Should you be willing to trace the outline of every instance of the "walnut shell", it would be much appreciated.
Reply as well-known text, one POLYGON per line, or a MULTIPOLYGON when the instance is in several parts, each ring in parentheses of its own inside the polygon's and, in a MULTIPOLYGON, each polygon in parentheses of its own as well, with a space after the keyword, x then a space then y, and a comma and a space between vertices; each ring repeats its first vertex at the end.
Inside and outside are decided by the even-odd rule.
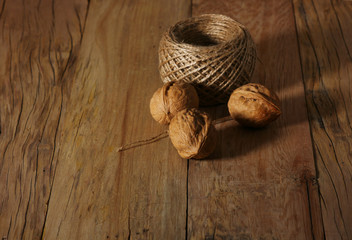
POLYGON ((174 146, 178 151, 179 155, 183 158, 189 159, 190 158, 201 159, 206 157, 210 155, 214 150, 216 145, 217 137, 215 128, 211 122, 210 117, 205 113, 193 108, 194 109, 186 109, 181 111, 177 113, 171 121, 169 127, 169 135, 172 142, 174 146))
POLYGON ((151 99, 150 104, 150 111, 153 118, 158 122, 162 124, 169 124, 174 115, 178 112, 184 109, 191 108, 197 108, 199 105, 199 99, 196 91, 194 87, 190 84, 180 81, 176 82, 172 81, 164 84, 164 86, 160 88, 156 91, 151 99))
POLYGON ((273 92, 272 92, 262 85, 253 83, 251 83, 242 86, 236 89, 231 95, 228 104, 228 109, 231 116, 242 125, 250 127, 263 127, 275 120, 281 115, 280 102, 278 96, 273 92))

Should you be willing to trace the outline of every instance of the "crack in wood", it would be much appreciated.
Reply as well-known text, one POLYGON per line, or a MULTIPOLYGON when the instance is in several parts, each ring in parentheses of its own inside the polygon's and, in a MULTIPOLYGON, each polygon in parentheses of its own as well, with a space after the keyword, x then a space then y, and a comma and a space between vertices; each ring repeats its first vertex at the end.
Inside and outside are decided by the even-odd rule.
POLYGON ((310 228, 312 237, 312 240, 315 240, 314 232, 314 228, 313 223, 314 225, 312 214, 312 209, 310 195, 309 183, 307 182, 310 181, 306 178, 305 177, 307 197, 309 211, 310 221, 310 226, 311 224, 310 228))
POLYGON ((66 216, 68 205, 70 201, 73 190, 75 183, 75 179, 76 179, 75 177, 71 187, 68 199, 66 205, 64 212, 65 213, 63 218, 62 218, 58 227, 58 228, 57 232, 56 237, 58 237, 60 232, 61 228, 63 222, 66 217, 66 216))
POLYGON ((5 9, 6 0, 3 0, 1 7, 0 14, 0 20, 2 16, 5 9))
POLYGON ((126 239, 131 240, 131 230, 130 215, 130 210, 128 210, 128 238, 126 239))
MULTIPOLYGON (((50 189, 48 198, 46 202, 47 207, 46 210, 44 218, 44 221, 41 234, 41 239, 43 239, 44 235, 44 231, 46 223, 47 216, 48 214, 50 201, 53 187, 56 173, 57 161, 55 167, 54 172, 52 178, 52 182, 50 186, 50 189)), ((61 90, 61 101, 59 115, 56 127, 54 138, 54 142, 53 146, 52 155, 50 163, 50 169, 52 170, 53 165, 52 165, 56 150, 56 145, 57 133, 59 128, 62 110, 62 106, 63 98, 62 100, 63 95, 62 92, 62 88, 61 90)), ((47 114, 50 115, 50 114, 51 113, 47 114)))
POLYGON ((305 62, 302 66, 308 106, 309 117, 316 156, 316 168, 319 173, 319 182, 325 183, 319 187, 319 195, 322 212, 323 229, 327 238, 337 238, 346 239, 351 236, 351 217, 345 212, 350 211, 349 196, 351 196, 350 185, 350 166, 349 155, 346 148, 350 142, 347 136, 350 135, 351 129, 350 112, 347 106, 351 98, 350 71, 351 55, 347 39, 349 32, 344 30, 350 21, 352 16, 345 14, 349 9, 347 5, 329 0, 317 1, 294 1, 294 6, 300 11, 296 11, 296 23, 301 31, 297 33, 300 44, 300 59, 305 62), (316 77, 315 69, 320 74, 316 77))
POLYGON ((86 14, 85 15, 83 29, 80 40, 80 44, 82 44, 83 36, 85 32, 86 24, 88 16, 90 5, 90 0, 87 0, 86 14))
MULTIPOLYGON (((319 154, 319 156, 326 170, 332 185, 334 190, 335 195, 337 200, 340 216, 340 217, 342 221, 346 232, 346 225, 344 219, 342 210, 340 201, 338 192, 337 191, 336 187, 330 172, 329 171, 326 165, 323 157, 320 151, 318 146, 316 144, 316 148, 319 154)), ((336 215, 334 211, 334 218, 336 218, 336 215)), ((338 225, 335 226, 338 228, 338 225)), ((325 205, 325 202, 324 203, 325 205)))
POLYGON ((51 57, 51 46, 52 42, 51 38, 49 38, 49 42, 48 57, 50 66, 52 70, 52 86, 56 85, 56 76, 55 69, 52 62, 51 57))
MULTIPOLYGON (((61 117, 63 105, 64 95, 63 96, 64 81, 64 77, 67 70, 72 62, 73 50, 73 38, 68 24, 66 24, 67 30, 69 34, 70 40, 70 47, 69 56, 62 73, 59 81, 61 84, 61 100, 59 114, 58 121, 56 127, 54 138, 53 152, 52 157, 50 163, 50 168, 51 170, 53 166, 53 162, 56 150, 56 145, 57 135, 60 124, 61 117)), ((47 202, 47 209, 45 214, 44 221, 41 233, 41 239, 45 238, 44 237, 44 234, 45 228, 47 221, 47 217, 50 205, 50 201, 53 187, 55 179, 56 171, 58 162, 56 161, 55 167, 50 188, 49 195, 47 202)), ((53 71, 54 79, 54 83, 55 81, 55 71, 50 58, 50 47, 49 48, 49 61, 53 71)), ((86 12, 86 19, 88 15, 89 3, 89 1, 86 12)), ((80 43, 81 43, 83 36, 83 32, 81 35, 81 39, 80 43)), ((54 12, 53 13, 53 17, 55 17, 54 12)), ((50 46, 51 42, 50 40, 49 45, 50 46)), ((60 226, 61 228, 61 224, 60 222, 60 226)), ((59 232, 58 230, 57 235, 59 232)), ((71 192, 70 195, 71 197, 71 192)))
MULTIPOLYGON (((340 123, 338 119, 338 115, 335 104, 331 100, 323 81, 322 76, 321 69, 319 61, 319 58, 312 40, 311 39, 309 35, 307 35, 307 37, 311 45, 315 58, 315 62, 318 69, 319 75, 319 81, 322 85, 324 89, 324 95, 328 100, 333 107, 335 112, 334 116, 336 116, 338 125, 341 129, 340 123)), ((324 127, 322 128, 329 140, 331 146, 333 150, 335 156, 335 160, 342 176, 346 192, 347 193, 348 192, 344 174, 341 167, 339 162, 338 159, 335 148, 334 143, 328 133, 326 129, 324 125, 323 124, 324 127)), ((322 116, 319 109, 319 104, 315 102, 314 93, 313 91, 313 96, 312 101, 318 113, 318 116, 322 116)), ((311 0, 316 15, 318 15, 314 2, 311 0)), ((308 30, 310 29, 306 17, 305 19, 305 23, 308 30)), ((323 32, 321 26, 319 18, 318 19, 319 25, 322 33, 323 32)), ((313 141, 317 141, 316 140, 313 132, 313 141)))
POLYGON ((188 220, 189 216, 188 209, 189 193, 188 191, 189 189, 188 184, 189 186, 189 161, 191 160, 187 159, 187 165, 186 182, 186 212, 185 217, 186 215, 185 228, 185 240, 188 240, 188 220))
POLYGON ((30 202, 31 201, 32 185, 32 181, 31 179, 30 187, 30 191, 28 200, 25 213, 24 220, 24 225, 21 232, 21 238, 19 239, 25 239, 23 238, 27 222, 28 211, 30 202))
POLYGON ((6 240, 10 234, 10 232, 12 224, 12 217, 11 217, 9 225, 7 232, 7 233, 6 240))

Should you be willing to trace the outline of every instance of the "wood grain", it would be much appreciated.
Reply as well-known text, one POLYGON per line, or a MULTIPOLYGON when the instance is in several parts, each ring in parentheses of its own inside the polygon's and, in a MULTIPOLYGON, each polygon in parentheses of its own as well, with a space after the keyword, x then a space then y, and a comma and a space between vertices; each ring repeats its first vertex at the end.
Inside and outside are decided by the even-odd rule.
POLYGON ((15 1, 1 1, 0 22, 1 29, 0 46, 0 100, 1 104, 0 111, 1 128, 0 143, 1 158, 0 163, 0 238, 5 239, 38 239, 42 237, 51 198, 60 149, 59 140, 60 136, 59 127, 64 109, 64 98, 67 93, 65 89, 73 80, 70 75, 76 63, 75 58, 79 51, 87 12, 87 1, 60 1, 60 5, 52 1, 15 1))
POLYGON ((121 145, 152 136, 164 130, 150 116, 148 106, 151 95, 161 84, 158 71, 157 48, 161 34, 168 26, 190 14, 190 1, 171 1, 82 1, 1 1, 1 35, 0 54, 1 97, 0 188, 0 236, 5 239, 157 239, 184 238, 186 226, 186 201, 187 163, 180 160, 170 141, 165 139, 157 143, 123 152, 116 151, 121 145))
POLYGON ((302 68, 307 100, 318 173, 320 190, 320 199, 326 239, 352 239, 352 206, 351 202, 352 190, 352 127, 351 123, 352 119, 351 97, 352 89, 351 85, 352 77, 352 1, 304 1, 294 0, 294 5, 299 43, 302 68))
MULTIPOLYGON (((242 128, 232 121, 216 125, 221 137, 215 153, 210 160, 202 161, 189 160, 188 205, 188 238, 193 239, 319 239, 323 236, 316 179, 313 152, 306 110, 306 106, 292 5, 290 1, 248 1, 224 0, 220 1, 196 0, 193 4, 193 15, 208 13, 218 13, 230 16, 238 20, 248 27, 257 45, 258 54, 262 64, 257 63, 256 73, 253 80, 259 82, 276 91, 282 100, 283 113, 279 120, 265 129, 255 130, 242 128)), ((227 114, 227 109, 210 109, 217 118, 227 114)))

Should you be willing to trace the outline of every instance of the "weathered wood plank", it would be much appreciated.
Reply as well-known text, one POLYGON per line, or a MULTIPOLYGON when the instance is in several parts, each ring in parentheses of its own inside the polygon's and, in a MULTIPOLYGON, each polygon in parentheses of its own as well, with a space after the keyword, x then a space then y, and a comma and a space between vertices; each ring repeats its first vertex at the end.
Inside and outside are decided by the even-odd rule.
POLYGON ((66 100, 66 107, 60 130, 63 144, 59 156, 55 182, 49 206, 45 234, 48 239, 158 239, 183 238, 185 234, 187 164, 179 159, 169 140, 165 139, 157 143, 123 152, 116 152, 121 145, 149 137, 161 132, 164 128, 156 123, 149 114, 149 100, 153 93, 161 84, 158 69, 157 47, 162 33, 171 23, 187 16, 190 6, 188 1, 175 1, 168 3, 161 1, 104 1, 104 5, 98 1, 91 2, 77 68, 74 74, 70 95, 66 100))
POLYGON ((164 129, 151 119, 148 106, 151 95, 161 84, 158 71, 157 49, 161 34, 169 25, 190 15, 190 1, 182 0, 169 2, 161 1, 112 1, 92 1, 81 4, 69 1, 40 1, 21 7, 22 1, 7 1, 1 15, 1 103, 1 160, 0 235, 9 239, 38 239, 42 237, 46 239, 179 239, 185 237, 186 217, 187 163, 180 160, 170 141, 165 139, 157 143, 123 152, 116 152, 121 145, 155 135, 164 129))
POLYGON ((1 128, 0 145, 0 235, 1 239, 41 239, 47 215, 47 209, 52 191, 52 186, 54 182, 59 148, 58 137, 58 129, 63 108, 64 89, 73 79, 67 77, 75 66, 75 57, 78 53, 87 9, 87 2, 78 0, 52 1, 7 1, 3 0, 0 4, 0 100, 1 104, 0 111, 1 128))
MULTIPOLYGON (((279 120, 265 129, 253 130, 242 128, 232 121, 217 125, 220 135, 220 141, 211 160, 201 161, 190 160, 189 165, 188 235, 190 239, 310 239, 314 238, 319 239, 323 236, 317 187, 315 179, 315 168, 304 93, 292 5, 291 1, 248 1, 224 0, 220 1, 196 0, 193 4, 193 15, 205 13, 221 13, 235 18, 248 27, 257 45, 259 57, 264 64, 258 63, 253 81, 259 82, 275 90, 282 100, 283 113, 279 120)), ((215 110, 217 117, 227 115, 227 108, 215 110)))
POLYGON ((294 5, 303 73, 303 78, 305 85, 307 102, 318 171, 320 191, 320 199, 326 239, 352 239, 352 206, 351 202, 352 190, 352 110, 351 106, 352 102, 351 94, 352 70, 352 1, 306 1, 294 0, 294 5))

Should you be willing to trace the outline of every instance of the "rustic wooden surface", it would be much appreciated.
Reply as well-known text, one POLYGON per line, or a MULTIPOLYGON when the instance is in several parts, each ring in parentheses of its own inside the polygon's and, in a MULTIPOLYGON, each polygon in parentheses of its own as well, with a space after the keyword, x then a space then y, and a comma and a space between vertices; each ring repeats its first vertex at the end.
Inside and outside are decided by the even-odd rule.
POLYGON ((294 0, 294 6, 301 59, 303 79, 305 85, 308 109, 312 132, 320 190, 320 199, 326 239, 352 239, 352 123, 352 84, 352 1, 330 1, 326 0, 318 1, 304 1, 294 0))
POLYGON ((136 239, 146 237, 155 239, 184 238, 186 222, 186 200, 187 162, 180 160, 170 141, 166 139, 152 145, 121 153, 116 152, 122 144, 148 137, 165 129, 151 119, 146 104, 154 91, 160 84, 157 66, 157 48, 160 37, 165 28, 177 21, 190 15, 190 1, 174 1, 167 4, 162 1, 139 2, 121 1, 42 1, 36 2, 5 1, 1 13, 1 103, 1 163, 0 236, 6 239, 136 239))
MULTIPOLYGON (((306 111, 304 93, 292 5, 290 1, 266 1, 261 3, 255 0, 244 1, 246 2, 225 0, 218 1, 204 0, 195 0, 192 15, 214 12, 231 16, 247 26, 255 41, 259 57, 263 64, 257 63, 257 74, 253 77, 253 81, 259 82, 276 91, 282 101, 283 113, 279 120, 268 127, 260 130, 245 129, 237 125, 234 121, 218 126, 221 137, 218 148, 211 161, 190 161, 189 172, 189 179, 188 234, 195 239, 213 238, 218 239, 230 239, 233 235, 241 239, 311 239, 313 233, 317 236, 320 232, 311 232, 322 223, 319 219, 312 222, 312 216, 319 216, 319 211, 312 212, 310 196, 318 194, 315 178, 314 160, 306 111)), ((226 107, 223 112, 217 112, 218 117, 227 113, 226 107)))
MULTIPOLYGON (((245 1, 234 0, 114 1, 94 1, 0 0, 0 238, 5 239, 352 239, 352 143, 351 107, 352 49, 352 1, 315 0, 245 1), (161 84, 158 72, 157 51, 160 36, 167 27, 184 18, 204 13, 222 13, 237 19, 248 27, 257 45, 259 58, 253 80, 264 84, 278 92, 283 104, 283 114, 277 122, 262 130, 252 130, 241 128, 231 121, 216 125, 221 137, 215 153, 204 161, 182 160, 167 137, 155 143, 122 152, 117 151, 121 145, 153 136, 165 130, 150 118, 148 106, 150 97, 161 84)), ((216 119, 227 115, 226 107, 206 108, 216 119)))

